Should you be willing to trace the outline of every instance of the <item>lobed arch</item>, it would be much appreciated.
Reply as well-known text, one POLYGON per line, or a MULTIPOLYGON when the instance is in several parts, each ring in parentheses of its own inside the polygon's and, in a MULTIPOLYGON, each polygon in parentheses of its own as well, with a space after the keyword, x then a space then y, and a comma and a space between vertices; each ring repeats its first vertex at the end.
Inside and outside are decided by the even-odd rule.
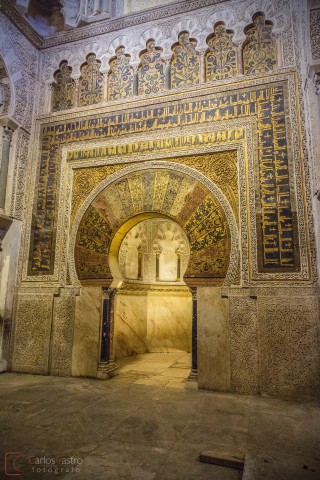
MULTIPOLYGON (((274 22, 268 19, 262 10, 253 15, 249 24, 242 28, 245 39, 240 42, 236 40, 236 30, 229 28, 228 22, 221 20, 215 21, 210 29, 210 34, 205 37, 203 33, 199 32, 192 20, 188 19, 176 25, 171 34, 170 45, 167 40, 158 41, 162 38, 157 28, 147 30, 141 35, 138 45, 132 48, 127 47, 126 36, 119 36, 110 43, 108 50, 109 56, 105 53, 95 54, 96 48, 86 46, 85 51, 88 57, 94 55, 101 68, 100 73, 101 81, 97 88, 97 95, 92 91, 94 100, 86 105, 140 95, 148 95, 163 90, 184 89, 191 85, 196 85, 228 78, 236 78, 243 73, 247 75, 268 73, 276 68, 281 64, 279 52, 279 41, 273 33, 274 22), (157 74, 156 64, 161 70, 161 88, 152 89, 152 75, 145 79, 145 83, 150 83, 140 88, 141 79, 139 75, 140 61, 151 41, 154 43, 153 54, 146 57, 146 69, 153 68, 157 74), (217 31, 223 24, 224 32, 219 34, 220 41, 213 41, 217 31), (121 48, 124 53, 115 66, 114 61, 121 48), (255 25, 256 18, 263 18, 263 26, 255 25), (211 50, 211 62, 203 61, 204 57, 208 58, 208 49, 211 50), (268 58, 265 62, 258 62, 261 56, 268 58), (222 71, 217 72, 216 63, 220 64, 217 69, 222 71), (140 43, 147 38, 145 45, 140 43), (112 74, 115 67, 116 74, 112 74), (259 52, 258 57, 254 52, 259 52), (246 62, 248 55, 250 59, 246 62), (230 56, 232 60, 230 66, 230 56), (223 74, 224 69, 227 73, 223 74)), ((56 88, 60 91, 61 95, 65 95, 63 87, 52 82, 53 95, 56 88)), ((77 79, 79 67, 82 75, 83 63, 77 65, 72 78, 77 79)), ((79 95, 75 94, 76 102, 74 107, 82 106, 82 103, 77 101, 79 95)), ((66 57, 59 63, 67 61, 66 57)), ((92 84, 89 89, 94 90, 92 84)))

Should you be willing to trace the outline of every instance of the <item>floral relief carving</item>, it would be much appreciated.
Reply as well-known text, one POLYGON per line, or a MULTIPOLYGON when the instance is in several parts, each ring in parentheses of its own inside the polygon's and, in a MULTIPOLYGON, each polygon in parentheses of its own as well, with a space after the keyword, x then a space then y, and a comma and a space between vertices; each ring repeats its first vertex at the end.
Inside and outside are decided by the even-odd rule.
POLYGON ((163 90, 165 85, 165 63, 161 56, 162 49, 155 46, 155 41, 151 38, 146 45, 147 49, 141 55, 141 63, 138 70, 138 91, 139 95, 157 93, 163 90))
POLYGON ((236 44, 232 42, 233 31, 226 30, 225 24, 221 22, 221 23, 215 25, 214 34, 208 37, 207 41, 209 49, 206 53, 205 58, 206 82, 211 81, 220 80, 236 76, 238 73, 238 67, 237 54, 238 48, 236 44))
POLYGON ((110 60, 110 71, 108 77, 108 96, 109 100, 113 100, 127 97, 133 95, 133 70, 130 64, 130 56, 125 53, 125 46, 119 46, 114 53, 117 55, 110 60))
POLYGON ((52 85, 53 92, 52 95, 52 111, 56 111, 69 109, 75 107, 75 89, 76 87, 74 79, 71 76, 72 72, 72 68, 68 65, 67 61, 62 61, 59 66, 59 68, 54 75, 55 81, 52 85))
POLYGON ((243 59, 244 73, 247 74, 262 73, 270 71, 274 69, 276 65, 276 45, 272 35, 272 23, 265 20, 265 14, 260 12, 259 12, 253 16, 253 23, 245 28, 246 40, 243 46, 243 59))
POLYGON ((86 63, 83 64, 81 68, 81 75, 79 83, 79 105, 82 106, 94 104, 101 102, 103 98, 103 76, 100 70, 101 62, 97 60, 95 54, 92 53, 87 56, 86 63))
POLYGON ((194 39, 190 39, 188 31, 182 31, 178 37, 178 43, 172 47, 173 51, 173 56, 171 62, 171 88, 178 88, 180 87, 199 83, 200 79, 200 57, 195 48, 197 41, 194 39))
POLYGON ((315 59, 319 59, 320 57, 320 8, 310 9, 310 30, 311 50, 312 58, 315 59))

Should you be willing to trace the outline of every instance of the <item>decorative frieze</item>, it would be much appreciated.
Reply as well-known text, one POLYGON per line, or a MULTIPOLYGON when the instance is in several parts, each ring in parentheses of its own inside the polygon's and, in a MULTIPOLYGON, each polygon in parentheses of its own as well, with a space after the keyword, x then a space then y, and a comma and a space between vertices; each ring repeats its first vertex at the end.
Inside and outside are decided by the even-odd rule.
POLYGON ((311 51, 312 59, 317 60, 315 59, 320 59, 320 8, 314 8, 310 10, 310 35, 311 51))

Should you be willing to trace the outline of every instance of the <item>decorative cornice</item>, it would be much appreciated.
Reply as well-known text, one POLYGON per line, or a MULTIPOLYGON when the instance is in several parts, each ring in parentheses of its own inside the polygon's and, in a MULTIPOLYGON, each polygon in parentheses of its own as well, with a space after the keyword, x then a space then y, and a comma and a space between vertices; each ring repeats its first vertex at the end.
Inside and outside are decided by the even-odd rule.
POLYGON ((28 39, 37 49, 49 48, 55 46, 85 39, 139 25, 148 22, 162 19, 212 5, 216 5, 224 2, 227 0, 192 0, 188 2, 183 1, 173 4, 154 8, 147 11, 134 13, 106 21, 96 22, 92 25, 85 25, 69 31, 60 32, 51 37, 45 38, 39 35, 32 27, 24 17, 14 6, 9 0, 0 0, 0 9, 28 39))
POLYGON ((104 21, 99 24, 98 22, 93 25, 87 25, 71 31, 61 32, 52 37, 43 39, 43 48, 48 48, 62 44, 94 37, 95 36, 104 34, 145 23, 170 17, 175 15, 184 13, 212 5, 216 5, 224 2, 227 0, 192 0, 187 3, 184 1, 177 3, 154 8, 144 12, 139 12, 128 15, 107 21, 104 21))
POLYGON ((13 23, 24 35, 36 48, 40 49, 43 45, 43 38, 36 32, 21 13, 16 9, 10 0, 0 0, 0 9, 13 23))

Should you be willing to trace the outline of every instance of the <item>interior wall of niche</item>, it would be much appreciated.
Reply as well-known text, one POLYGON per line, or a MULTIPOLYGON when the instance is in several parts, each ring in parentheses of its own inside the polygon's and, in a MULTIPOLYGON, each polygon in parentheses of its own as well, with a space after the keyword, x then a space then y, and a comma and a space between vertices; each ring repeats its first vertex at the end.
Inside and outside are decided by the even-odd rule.
POLYGON ((162 218, 150 218, 133 226, 124 236, 119 249, 118 258, 119 267, 123 280, 122 284, 115 294, 114 316, 115 320, 115 359, 146 353, 191 352, 192 300, 192 296, 183 279, 190 257, 190 249, 189 242, 182 228, 174 221, 162 218))

